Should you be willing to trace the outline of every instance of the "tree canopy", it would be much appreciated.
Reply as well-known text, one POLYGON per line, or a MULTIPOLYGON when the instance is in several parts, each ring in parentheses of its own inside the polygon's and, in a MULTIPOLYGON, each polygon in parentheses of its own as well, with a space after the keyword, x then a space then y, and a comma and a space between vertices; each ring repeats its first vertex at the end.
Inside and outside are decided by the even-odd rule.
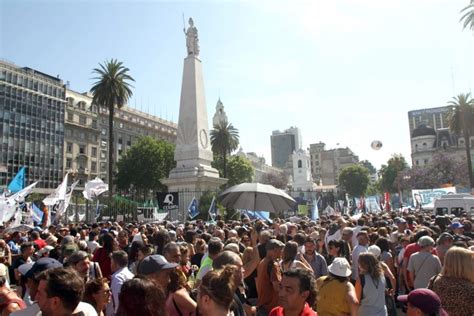
POLYGON ((408 165, 404 157, 400 154, 393 154, 391 158, 387 161, 387 165, 382 165, 378 175, 381 177, 380 186, 383 191, 393 193, 399 191, 399 188, 395 180, 400 172, 408 168, 408 165))
POLYGON ((216 161, 215 165, 218 166, 222 165, 222 170, 221 176, 227 179, 227 158, 232 152, 238 148, 239 144, 239 137, 238 130, 230 123, 225 121, 213 126, 215 127, 210 133, 210 138, 213 154, 214 152, 214 160, 216 161))
POLYGON ((93 73, 98 76, 93 79, 97 80, 89 91, 93 94, 93 103, 106 109, 109 113, 108 158, 108 167, 109 197, 111 204, 114 187, 113 177, 114 171, 114 156, 113 127, 114 113, 115 107, 120 108, 127 103, 129 99, 133 94, 131 85, 129 82, 135 80, 128 74, 129 69, 124 66, 123 63, 115 59, 108 61, 106 60, 104 64, 99 64, 100 67, 93 69, 93 73))
POLYGON ((346 167, 342 169, 339 175, 339 184, 350 196, 355 197, 359 197, 363 195, 366 191, 369 183, 369 170, 361 165, 355 164, 346 167))
POLYGON ((254 169, 249 160, 245 158, 240 156, 234 155, 229 159, 228 166, 228 180, 229 178, 228 184, 230 186, 246 182, 252 182, 254 175, 254 169))
POLYGON ((124 154, 117 164, 118 170, 117 182, 119 189, 129 189, 132 187, 145 194, 152 190, 161 190, 166 189, 162 183, 160 179, 167 178, 171 169, 175 167, 174 154, 174 145, 163 140, 157 140, 151 137, 143 137, 128 150, 124 154))
POLYGON ((288 176, 283 172, 271 172, 267 173, 264 173, 259 181, 264 184, 268 184, 280 189, 286 189, 288 185, 288 176))

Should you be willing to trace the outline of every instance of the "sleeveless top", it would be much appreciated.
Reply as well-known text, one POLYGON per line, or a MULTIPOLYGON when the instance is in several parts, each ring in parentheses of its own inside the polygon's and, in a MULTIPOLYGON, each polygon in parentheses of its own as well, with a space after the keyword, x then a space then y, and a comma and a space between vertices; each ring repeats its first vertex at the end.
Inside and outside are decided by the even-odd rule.
POLYGON ((364 278, 363 286, 362 291, 362 298, 360 302, 360 306, 358 311, 358 315, 371 316, 387 316, 387 310, 385 304, 385 297, 386 281, 384 275, 379 276, 378 279, 373 279, 370 275, 366 274, 362 275, 361 273, 360 278, 364 278))
POLYGON ((347 292, 347 285, 348 281, 344 282, 341 282, 335 279, 328 281, 329 276, 322 276, 317 281, 318 296, 317 303, 317 311, 319 315, 332 316, 338 316, 345 313, 348 314, 350 313, 350 308, 346 298, 347 292))

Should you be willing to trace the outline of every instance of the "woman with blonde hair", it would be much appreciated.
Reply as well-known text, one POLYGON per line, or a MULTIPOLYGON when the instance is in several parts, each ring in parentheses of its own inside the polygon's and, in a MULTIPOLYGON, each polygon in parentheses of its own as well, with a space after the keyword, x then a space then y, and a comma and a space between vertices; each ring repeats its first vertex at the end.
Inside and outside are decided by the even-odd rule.
POLYGON ((452 247, 446 252, 444 264, 441 273, 433 277, 429 283, 428 288, 432 290, 440 297, 442 306, 450 316, 469 316, 474 314, 474 252, 464 248, 458 247, 452 247))

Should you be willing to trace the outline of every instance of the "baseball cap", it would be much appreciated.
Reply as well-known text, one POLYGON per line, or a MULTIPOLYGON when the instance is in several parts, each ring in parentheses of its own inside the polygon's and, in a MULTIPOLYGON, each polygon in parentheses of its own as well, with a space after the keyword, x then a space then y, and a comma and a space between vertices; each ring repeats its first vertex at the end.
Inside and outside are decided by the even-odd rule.
POLYGON ((465 226, 463 225, 459 222, 453 222, 450 227, 453 229, 463 228, 465 226))
POLYGON ((437 241, 439 243, 445 242, 444 241, 449 239, 453 239, 453 237, 450 233, 444 232, 439 236, 439 237, 437 241))
POLYGON ((137 269, 138 274, 148 275, 154 273, 167 269, 172 269, 178 266, 178 264, 176 263, 172 263, 168 262, 164 256, 160 255, 151 255, 146 257, 138 264, 137 269))
POLYGON ((425 247, 435 245, 435 244, 434 240, 430 237, 428 236, 422 236, 418 241, 418 245, 421 247, 425 247))
POLYGON ((279 240, 275 239, 271 239, 267 241, 266 246, 266 250, 272 250, 282 248, 286 245, 279 240))
POLYGON ((407 223, 405 219, 400 217, 398 217, 394 219, 395 224, 405 224, 407 223))
POLYGON ((34 278, 36 274, 37 274, 46 270, 61 267, 63 266, 60 262, 55 259, 44 257, 46 258, 41 258, 33 264, 31 268, 25 273, 25 277, 28 278, 34 278))
POLYGON ((437 294, 431 290, 423 288, 419 288, 421 289, 416 289, 412 291, 407 295, 398 296, 398 301, 405 303, 407 302, 415 307, 420 309, 424 314, 434 314, 438 313, 441 316, 447 316, 448 314, 441 307, 441 301, 437 294))

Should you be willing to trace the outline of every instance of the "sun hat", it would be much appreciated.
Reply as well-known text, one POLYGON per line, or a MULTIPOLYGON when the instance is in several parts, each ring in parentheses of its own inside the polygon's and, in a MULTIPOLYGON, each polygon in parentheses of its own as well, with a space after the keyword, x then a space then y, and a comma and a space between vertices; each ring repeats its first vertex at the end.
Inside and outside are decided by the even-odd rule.
POLYGON ((437 243, 439 244, 445 241, 446 240, 450 239, 452 240, 454 239, 452 235, 450 233, 444 232, 439 236, 438 240, 437 238, 437 243))
POLYGON ((137 269, 138 274, 148 275, 154 273, 167 269, 172 269, 178 266, 178 264, 176 263, 172 263, 168 262, 164 256, 160 255, 151 255, 146 257, 138 264, 137 269))
POLYGON ((330 266, 329 264, 328 271, 334 275, 342 277, 347 277, 351 275, 351 267, 346 258, 341 257, 337 257, 337 259, 336 257, 330 266))
POLYGON ((449 315, 441 307, 441 301, 439 297, 436 293, 431 290, 423 288, 419 288, 412 291, 407 295, 398 296, 398 301, 405 303, 407 302, 419 309, 425 314, 429 315, 433 314, 437 314, 441 316, 449 315))
POLYGON ((381 249, 376 245, 372 245, 368 247, 368 252, 372 254, 378 259, 380 257, 381 253, 381 249))
POLYGON ((435 241, 429 236, 422 236, 418 241, 418 245, 423 248, 429 246, 433 246, 435 245, 435 241))

